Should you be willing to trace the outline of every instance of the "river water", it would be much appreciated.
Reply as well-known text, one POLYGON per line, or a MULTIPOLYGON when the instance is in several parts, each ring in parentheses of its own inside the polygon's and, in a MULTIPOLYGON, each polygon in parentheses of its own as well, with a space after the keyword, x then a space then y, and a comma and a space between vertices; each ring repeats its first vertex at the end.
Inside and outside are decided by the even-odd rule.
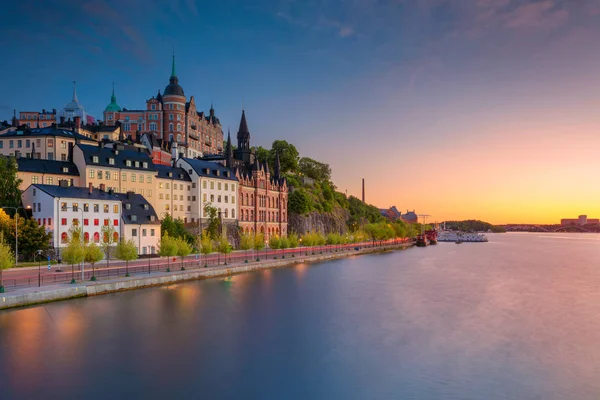
POLYGON ((600 399, 600 235, 579 234, 491 234, 489 244, 445 243, 428 247, 239 275, 231 283, 209 280, 88 298, 0 312, 0 399, 76 398, 97 399, 138 398, 285 399, 600 399))

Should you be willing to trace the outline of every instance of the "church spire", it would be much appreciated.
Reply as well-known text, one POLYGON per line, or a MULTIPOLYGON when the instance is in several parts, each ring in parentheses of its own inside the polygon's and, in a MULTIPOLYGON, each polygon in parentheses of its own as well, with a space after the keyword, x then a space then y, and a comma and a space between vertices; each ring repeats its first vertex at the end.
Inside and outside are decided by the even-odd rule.
POLYGON ((233 153, 230 134, 230 130, 228 127, 228 134, 226 146, 226 167, 231 169, 233 166, 233 153))
POLYGON ((281 168, 280 163, 279 153, 280 152, 276 151, 276 156, 274 168, 274 177, 277 179, 281 178, 280 177, 280 172, 281 168))
POLYGON ((72 101, 76 103, 78 103, 77 95, 76 90, 76 81, 73 81, 73 97, 72 101))
POLYGON ((172 62, 172 71, 171 76, 172 78, 176 77, 175 59, 175 57, 174 53, 173 51, 172 62))

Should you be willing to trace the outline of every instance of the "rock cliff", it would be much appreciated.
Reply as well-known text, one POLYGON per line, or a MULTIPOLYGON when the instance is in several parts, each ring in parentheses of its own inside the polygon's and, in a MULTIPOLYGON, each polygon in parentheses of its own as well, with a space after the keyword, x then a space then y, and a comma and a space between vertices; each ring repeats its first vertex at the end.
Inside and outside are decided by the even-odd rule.
POLYGON ((294 232, 300 235, 310 231, 319 232, 324 234, 333 233, 340 233, 342 234, 347 232, 347 226, 346 222, 350 216, 349 211, 340 207, 336 207, 332 212, 319 212, 315 211, 305 214, 300 214, 290 213, 288 221, 288 232, 294 232))

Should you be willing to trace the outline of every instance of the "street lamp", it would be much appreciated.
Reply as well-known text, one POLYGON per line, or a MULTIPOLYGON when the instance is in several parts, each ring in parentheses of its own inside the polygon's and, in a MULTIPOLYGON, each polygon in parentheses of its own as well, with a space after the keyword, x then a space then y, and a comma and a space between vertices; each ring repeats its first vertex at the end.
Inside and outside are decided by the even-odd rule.
POLYGON ((18 207, 2 206, 0 208, 5 209, 14 209, 15 211, 15 217, 14 215, 15 221, 15 266, 18 265, 18 223, 17 225, 18 219, 18 209, 23 209, 23 207, 18 207))
MULTIPOLYGON (((40 259, 38 259, 38 287, 42 286, 41 285, 41 256, 40 259)), ((34 254, 34 263, 35 261, 36 255, 42 256, 41 255, 42 251, 43 250, 37 250, 34 254)))

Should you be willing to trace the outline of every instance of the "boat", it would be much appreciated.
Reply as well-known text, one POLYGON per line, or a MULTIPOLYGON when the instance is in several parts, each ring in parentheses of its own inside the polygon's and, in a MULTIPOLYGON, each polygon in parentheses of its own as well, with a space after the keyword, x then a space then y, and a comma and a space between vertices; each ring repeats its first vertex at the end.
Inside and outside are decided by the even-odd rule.
POLYGON ((419 247, 425 247, 429 244, 429 240, 427 239, 426 235, 422 234, 418 234, 416 240, 416 246, 419 247))
POLYGON ((488 242, 488 239, 485 234, 473 232, 447 231, 441 231, 437 237, 438 242, 453 242, 459 244, 465 242, 488 242))
POLYGON ((426 238, 429 242, 429 244, 433 245, 437 244, 437 230, 433 229, 431 230, 425 231, 425 234, 426 238))

